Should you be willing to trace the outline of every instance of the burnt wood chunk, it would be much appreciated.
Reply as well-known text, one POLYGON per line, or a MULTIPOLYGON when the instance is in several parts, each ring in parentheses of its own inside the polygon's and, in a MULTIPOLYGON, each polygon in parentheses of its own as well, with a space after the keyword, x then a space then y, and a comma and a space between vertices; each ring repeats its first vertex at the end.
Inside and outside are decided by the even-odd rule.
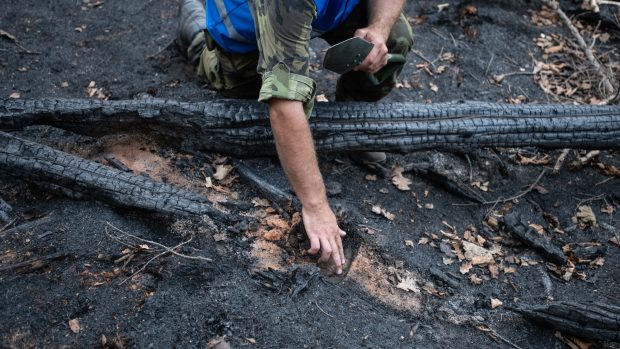
POLYGON ((598 340, 620 342, 620 307, 615 305, 595 302, 582 303, 568 302, 554 302, 556 303, 541 305, 521 305, 513 310, 536 322, 541 323, 561 332, 577 337, 598 340))
POLYGON ((515 211, 504 216, 502 223, 505 228, 508 232, 526 245, 541 253, 547 260, 560 265, 564 265, 566 262, 566 258, 561 249, 553 244, 543 236, 542 236, 533 228, 523 222, 520 215, 515 211))
POLYGON ((7 223, 11 220, 13 208, 1 198, 0 199, 0 223, 7 223))
MULTIPOLYGON (((620 105, 515 105, 473 102, 432 104, 339 102, 316 104, 310 123, 317 150, 324 152, 338 152, 362 150, 371 151, 406 152, 429 149, 463 152, 482 147, 505 147, 536 146, 546 148, 582 148, 597 149, 620 148, 620 105)), ((189 149, 212 151, 243 157, 251 157, 276 154, 266 106, 258 102, 231 100, 190 103, 159 99, 106 101, 91 99, 10 99, 0 101, 0 131, 16 130, 31 125, 48 125, 86 135, 95 136, 117 133, 140 133, 147 134, 164 142, 189 149)))
POLYGON ((225 220, 224 214, 213 207, 207 197, 147 178, 122 171, 51 148, 47 146, 19 138, 7 133, 0 131, 0 170, 75 198, 88 198, 102 201, 117 206, 136 208, 172 215, 208 215, 220 221, 225 220))

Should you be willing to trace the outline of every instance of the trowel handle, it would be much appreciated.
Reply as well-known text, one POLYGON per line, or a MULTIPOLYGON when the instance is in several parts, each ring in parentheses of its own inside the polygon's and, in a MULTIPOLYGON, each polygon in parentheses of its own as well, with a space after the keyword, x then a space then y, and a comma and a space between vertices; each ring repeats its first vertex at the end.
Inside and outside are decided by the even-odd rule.
POLYGON ((394 54, 388 53, 387 55, 388 59, 388 63, 404 63, 406 62, 406 58, 404 55, 400 54, 394 54))
MULTIPOLYGON (((388 59, 388 64, 391 63, 405 63, 406 59, 404 55, 400 54, 394 54, 388 53, 387 57, 388 59)), ((379 85, 380 83, 379 79, 373 74, 369 74, 369 79, 374 86, 379 85)))

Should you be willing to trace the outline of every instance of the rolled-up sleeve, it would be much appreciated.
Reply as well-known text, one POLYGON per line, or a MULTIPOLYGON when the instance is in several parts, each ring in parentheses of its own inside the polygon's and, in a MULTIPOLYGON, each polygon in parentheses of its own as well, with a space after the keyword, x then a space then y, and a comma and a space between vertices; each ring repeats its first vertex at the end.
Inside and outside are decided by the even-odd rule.
POLYGON ((303 103, 305 114, 309 116, 313 106, 316 83, 309 76, 309 46, 312 28, 311 24, 316 15, 314 0, 290 0, 286 1, 266 0, 253 0, 252 6, 259 53, 259 60, 258 71, 262 76, 262 84, 258 100, 266 102, 273 98, 296 100, 303 103))

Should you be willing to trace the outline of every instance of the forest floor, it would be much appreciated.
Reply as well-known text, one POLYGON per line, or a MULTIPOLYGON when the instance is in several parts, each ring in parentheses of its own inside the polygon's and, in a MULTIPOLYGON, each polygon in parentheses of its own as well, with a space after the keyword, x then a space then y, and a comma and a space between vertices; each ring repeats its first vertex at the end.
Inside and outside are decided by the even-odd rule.
MULTIPOLYGON (((71 200, 11 176, 0 176, 0 196, 14 207, 16 221, 0 230, 0 348, 61 347, 205 347, 224 340, 234 347, 380 348, 391 347, 561 348, 565 345, 552 330, 530 322, 510 309, 521 304, 543 304, 551 300, 620 303, 619 178, 601 169, 620 168, 620 153, 603 150, 588 163, 571 165, 587 152, 571 150, 557 175, 551 170, 562 151, 531 148, 509 149, 481 149, 464 155, 431 151, 388 155, 388 167, 432 160, 444 161, 463 173, 463 181, 490 202, 509 199, 495 204, 475 204, 442 188, 432 179, 405 173, 410 188, 401 190, 388 178, 377 177, 342 154, 320 154, 320 167, 326 181, 332 206, 345 213, 347 267, 343 276, 330 275, 329 266, 315 266, 315 258, 302 252, 307 243, 291 226, 292 218, 276 210, 228 167, 232 159, 223 155, 191 153, 154 142, 146 136, 123 134, 94 139, 50 127, 34 126, 14 133, 106 164, 105 157, 113 156, 135 172, 204 194, 216 202, 245 203, 234 210, 248 219, 222 230, 206 217, 174 219, 110 207, 99 202, 71 200), (509 212, 518 212, 524 221, 564 251, 573 264, 562 269, 547 262, 543 256, 512 239, 496 222, 509 212), (190 260, 169 253, 153 259, 161 250, 154 242, 172 247, 191 239, 180 251, 212 260, 190 260), (51 255, 56 257, 25 268, 15 268, 16 263, 51 255), (211 186, 205 186, 205 177, 222 170, 211 186), (30 229, 10 230, 30 221, 37 222, 30 229)), ((4 1, 0 6, 0 98, 94 98, 127 99, 151 97, 201 102, 219 97, 197 79, 174 45, 177 11, 177 0, 4 1)), ((443 2, 409 1, 405 10, 414 30, 414 47, 398 86, 385 101, 441 102, 467 100, 514 103, 599 103, 595 77, 571 44, 574 40, 554 15, 535 1, 502 1, 443 2)), ((596 36, 595 52, 616 74, 620 69, 620 30, 610 22, 599 26, 587 16, 579 17, 580 29, 590 38, 596 36)), ((318 82, 318 94, 332 102, 337 75, 320 69, 326 43, 313 39, 312 75, 318 82)), ((258 173, 286 191, 289 186, 276 158, 245 159, 258 173)), ((597 347, 620 348, 617 343, 592 343, 597 347)))

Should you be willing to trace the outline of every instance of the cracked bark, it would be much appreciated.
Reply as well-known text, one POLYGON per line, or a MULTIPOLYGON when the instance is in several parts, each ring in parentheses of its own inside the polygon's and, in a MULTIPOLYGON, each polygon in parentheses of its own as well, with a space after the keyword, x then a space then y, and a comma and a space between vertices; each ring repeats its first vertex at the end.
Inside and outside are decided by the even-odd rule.
MULTIPOLYGON (((564 105, 511 105, 473 102, 434 104, 396 103, 317 103, 310 122, 317 150, 325 152, 337 152, 363 150, 398 152, 432 149, 463 152, 481 147, 505 147, 536 146, 546 148, 620 148, 620 106, 564 105)), ((119 133, 144 133, 170 144, 193 150, 214 151, 242 157, 251 157, 276 154, 265 105, 257 102, 230 100, 199 103, 187 103, 161 99, 118 101, 45 99, 35 100, 13 100, 0 100, 0 130, 15 130, 31 125, 48 125, 92 136, 119 133)))
POLYGON ((555 302, 555 303, 543 305, 522 305, 513 309, 517 312, 534 321, 548 326, 554 329, 577 337, 598 340, 603 340, 620 342, 620 307, 614 305, 594 302, 583 303, 567 302, 555 302))
POLYGON ((220 211, 214 208, 206 197, 141 176, 137 176, 36 143, 22 139, 0 131, 0 170, 48 188, 74 198, 88 198, 103 201, 118 206, 135 208, 173 215, 208 215, 220 221, 226 221, 226 216, 220 211))

